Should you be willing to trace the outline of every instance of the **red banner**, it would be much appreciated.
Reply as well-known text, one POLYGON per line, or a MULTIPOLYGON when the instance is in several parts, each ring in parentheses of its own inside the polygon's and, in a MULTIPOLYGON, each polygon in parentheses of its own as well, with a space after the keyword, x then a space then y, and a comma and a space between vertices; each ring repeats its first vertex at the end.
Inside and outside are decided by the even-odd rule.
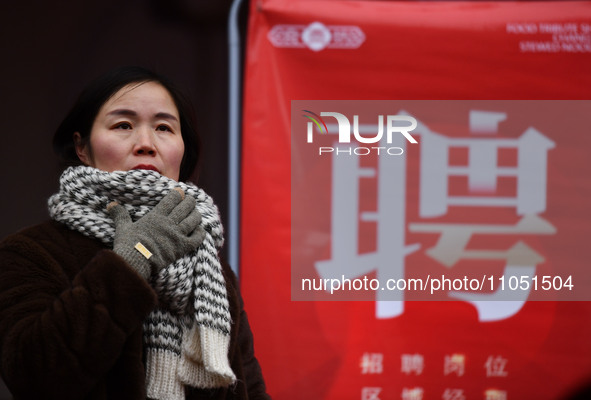
MULTIPOLYGON (((591 2, 504 3, 428 2, 252 1, 245 82, 242 185, 241 278, 243 293, 270 393, 277 399, 446 399, 562 399, 591 379, 591 303, 567 301, 533 301, 532 290, 568 294, 568 272, 584 270, 591 255, 586 242, 590 232, 591 164, 585 154, 591 143, 587 125, 589 102, 536 103, 531 100, 584 100, 589 98, 591 57, 591 2), (478 303, 473 297, 455 297, 456 301, 410 301, 410 297, 379 298, 375 293, 364 292, 360 301, 333 301, 325 287, 303 301, 292 301, 293 289, 301 288, 301 281, 292 279, 293 270, 312 279, 335 279, 338 268, 385 252, 400 260, 379 268, 372 264, 342 279, 375 279, 396 265, 399 277, 411 277, 416 265, 452 281, 478 269, 480 283, 494 283, 493 293, 501 283, 520 291, 527 282, 528 290, 520 301, 478 303), (472 102, 442 102, 428 112, 399 102, 395 114, 403 108, 419 122, 416 144, 384 144, 382 154, 364 154, 372 148, 353 135, 351 153, 336 155, 335 119, 320 112, 340 112, 351 121, 361 100, 527 100, 531 102, 472 102), (387 198, 399 215, 386 231, 377 198, 387 198), (387 197, 380 165, 391 163, 388 176, 405 195, 387 197), (353 108, 325 109, 313 100, 350 100, 353 108), (309 151, 314 144, 315 158, 302 158, 294 140, 309 151), (305 141, 308 123, 314 130, 313 144, 305 141), (388 154, 389 145, 403 148, 403 154, 388 154), (567 106, 568 112, 554 112, 553 106, 567 106), (319 146, 334 149, 318 155, 319 146), (328 135, 321 137, 322 125, 324 121, 328 135)), ((467 288, 453 288, 441 294, 449 298, 467 288)), ((575 274, 570 285, 590 285, 575 274)))

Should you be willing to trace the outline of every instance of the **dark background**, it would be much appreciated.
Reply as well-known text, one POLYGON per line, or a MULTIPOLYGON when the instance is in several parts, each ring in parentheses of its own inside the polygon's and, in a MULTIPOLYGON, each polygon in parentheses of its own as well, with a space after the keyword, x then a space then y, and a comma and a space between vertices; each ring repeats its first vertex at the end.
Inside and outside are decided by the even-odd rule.
MULTIPOLYGON (((1 193, 0 198, 0 238, 48 218, 46 202, 49 196, 57 191, 60 169, 51 147, 53 133, 86 84, 99 75, 117 66, 138 65, 152 69, 168 77, 189 96, 194 105, 204 149, 199 180, 193 179, 212 196, 220 208, 223 222, 227 227, 227 112, 228 72, 227 19, 232 0, 128 0, 95 0, 79 1, 5 1, 1 10, 0 37, 1 60, 0 67, 0 117, 1 121, 0 160, 1 193)), ((248 3, 244 0, 241 9, 241 32, 245 31, 248 3)), ((11 398, 9 393, 0 380, 0 400, 11 398)))

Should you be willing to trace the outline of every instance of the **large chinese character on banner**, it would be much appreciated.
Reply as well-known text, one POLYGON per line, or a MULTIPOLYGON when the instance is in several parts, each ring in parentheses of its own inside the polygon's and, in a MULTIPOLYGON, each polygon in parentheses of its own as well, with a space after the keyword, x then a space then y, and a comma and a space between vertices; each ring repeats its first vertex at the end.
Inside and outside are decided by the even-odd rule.
MULTIPOLYGON (((480 321, 500 320, 516 314, 528 300, 591 300, 587 269, 581 261, 553 269, 547 265, 545 256, 523 241, 530 235, 556 235, 556 228, 546 218, 546 190, 548 178, 548 150, 555 147, 554 142, 533 127, 537 125, 554 136, 567 132, 582 132, 591 121, 591 101, 506 101, 502 102, 462 101, 406 101, 404 107, 422 116, 412 133, 421 137, 420 145, 407 147, 403 137, 392 137, 381 115, 378 124, 360 124, 358 120, 376 112, 400 109, 400 101, 293 101, 292 106, 292 250, 292 298, 298 300, 343 299, 334 292, 346 293, 350 299, 360 299, 356 292, 374 291, 377 318, 395 317, 402 313, 403 302, 409 293, 416 300, 440 300, 439 292, 447 292, 448 297, 469 301, 477 308, 480 321), (352 146, 350 137, 329 130, 314 143, 313 139, 304 140, 301 110, 305 108, 356 109, 354 127, 346 126, 346 133, 352 131, 361 142, 352 146), (418 265, 406 259, 426 243, 406 243, 406 232, 437 233, 438 241, 424 252, 445 269, 428 269, 424 260, 418 265), (511 241, 503 248, 467 249, 472 236, 485 236, 489 242, 495 237, 509 236, 511 241), (409 183, 407 164, 420 153, 417 173, 409 183), (501 123, 505 136, 499 135, 498 118, 506 119, 507 114, 519 115, 518 123, 501 123), (434 132, 429 126, 453 127, 454 138, 434 132), (471 272, 451 273, 464 259, 471 272), (409 205, 408 198, 418 198, 417 216, 409 205), (499 260, 503 268, 492 275, 489 267, 499 260), (315 239, 323 234, 330 237, 330 247, 315 239), (306 274, 305 264, 313 263, 317 274, 306 274), (367 283, 366 275, 374 271, 377 278, 367 283), (479 111, 488 107, 507 112, 479 111), (406 222, 407 216, 413 219, 431 222, 406 222), (321 260, 328 247, 330 259, 321 260), (373 137, 363 136, 358 131, 378 135, 373 137), (329 292, 331 296, 323 296, 319 291, 329 292)), ((325 125, 324 119, 314 114, 325 125)))
POLYGON ((587 3, 341 2, 259 1, 251 10, 245 89, 242 192, 241 283, 256 342, 256 348, 271 394, 278 399, 561 399, 591 381, 591 312, 589 279, 585 274, 591 250, 585 242, 591 233, 591 164, 586 153, 591 146, 589 88, 591 5, 587 3), (404 118, 417 122, 407 136, 399 125, 404 118))

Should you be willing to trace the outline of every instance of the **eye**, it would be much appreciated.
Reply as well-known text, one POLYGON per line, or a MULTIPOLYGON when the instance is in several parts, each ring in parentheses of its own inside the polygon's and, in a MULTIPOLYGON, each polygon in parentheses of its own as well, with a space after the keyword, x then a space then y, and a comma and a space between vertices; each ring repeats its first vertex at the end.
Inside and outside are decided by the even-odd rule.
POLYGON ((126 122, 122 122, 117 124, 113 127, 116 129, 120 129, 127 130, 132 129, 132 127, 130 123, 126 122))
POLYGON ((156 129, 158 131, 165 131, 172 132, 172 129, 168 126, 164 124, 160 124, 156 129))

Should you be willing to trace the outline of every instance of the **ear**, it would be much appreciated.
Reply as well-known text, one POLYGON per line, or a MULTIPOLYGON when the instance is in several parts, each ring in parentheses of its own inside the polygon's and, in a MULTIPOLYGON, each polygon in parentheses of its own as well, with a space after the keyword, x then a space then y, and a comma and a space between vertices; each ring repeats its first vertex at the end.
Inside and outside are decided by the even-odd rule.
POLYGON ((73 136, 75 147, 76 153, 81 162, 86 165, 92 165, 92 160, 89 145, 87 140, 83 140, 79 132, 75 132, 73 136))

